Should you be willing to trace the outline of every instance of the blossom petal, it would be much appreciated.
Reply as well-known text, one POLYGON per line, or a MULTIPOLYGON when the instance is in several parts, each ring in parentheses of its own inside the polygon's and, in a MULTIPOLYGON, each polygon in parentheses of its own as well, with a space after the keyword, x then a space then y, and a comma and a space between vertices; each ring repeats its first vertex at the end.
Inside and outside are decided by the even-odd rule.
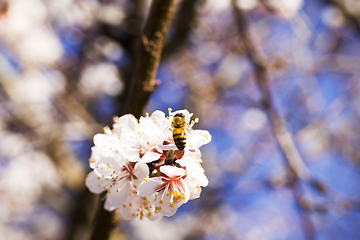
POLYGON ((150 162, 159 160, 159 159, 162 154, 156 153, 158 152, 147 151, 140 160, 141 162, 146 163, 150 163, 150 162))
POLYGON ((185 149, 184 157, 188 157, 196 161, 197 162, 199 162, 199 159, 201 159, 201 152, 198 148, 194 148, 193 145, 189 144, 188 143, 185 149))
POLYGON ((106 177, 110 178, 116 174, 120 171, 121 171, 122 166, 120 164, 116 159, 111 157, 107 157, 95 162, 94 167, 94 171, 98 176, 102 177, 106 177), (115 174, 114 172, 115 170, 115 174))
MULTIPOLYGON (((145 117, 146 120, 150 120, 152 122, 160 129, 165 129, 169 124, 170 126, 171 121, 165 117, 165 113, 164 113, 161 111, 157 110, 152 113, 151 116, 145 117)), ((143 124, 146 124, 145 120, 143 124)), ((140 120, 141 122, 141 119, 140 120)))
POLYGON ((122 127, 126 128, 130 128, 130 129, 134 128, 138 128, 139 126, 137 121, 135 117, 131 114, 128 114, 124 115, 118 119, 118 123, 113 125, 116 125, 117 130, 120 125, 120 131, 122 127))
POLYGON ((166 145, 159 145, 159 148, 165 151, 170 150, 178 150, 175 144, 168 144, 166 145))
POLYGON ((98 193, 96 194, 103 192, 108 185, 112 182, 104 178, 100 177, 93 171, 91 171, 88 175, 85 181, 85 183, 89 190, 93 193, 98 193))
POLYGON ((134 162, 138 162, 140 159, 139 153, 140 149, 136 148, 129 148, 131 149, 126 149, 124 152, 124 153, 129 160, 129 161, 134 162))
MULTIPOLYGON (((116 207, 112 205, 112 204, 108 199, 108 198, 105 199, 104 208, 105 209, 108 211, 112 211, 116 209, 116 207)), ((108 194, 106 194, 106 198, 107 197, 108 197, 108 194)))
POLYGON ((185 177, 185 181, 190 190, 191 191, 192 191, 196 188, 202 186, 202 187, 206 187, 208 184, 208 180, 204 173, 198 172, 189 172, 186 178, 185 177))
POLYGON ((192 200, 200 197, 201 191, 202 191, 200 187, 196 188, 190 192, 190 196, 189 200, 192 200))
POLYGON ((154 193, 163 185, 163 181, 157 177, 152 178, 148 179, 140 184, 137 189, 138 191, 138 195, 141 196, 148 196, 154 193))
POLYGON ((139 162, 137 163, 136 163, 134 168, 132 172, 135 177, 133 177, 133 179, 136 184, 140 184, 144 179, 145 178, 149 175, 149 167, 144 163, 139 162), (136 176, 136 180, 135 178, 136 176))
POLYGON ((171 123, 165 116, 165 114, 160 111, 158 111, 162 113, 161 114, 157 113, 156 116, 152 115, 151 117, 146 117, 144 118, 142 117, 141 116, 139 125, 148 132, 151 136, 156 137, 160 137, 164 129, 170 125, 171 123))
POLYGON ((157 207, 161 207, 160 213, 165 216, 172 216, 176 213, 177 209, 178 208, 189 200, 190 196, 190 192, 188 188, 184 182, 182 184, 184 188, 184 198, 180 198, 179 200, 171 202, 172 193, 170 194, 164 193, 164 190, 159 192, 156 202, 157 202, 156 205, 157 207))
POLYGON ((114 144, 114 136, 105 134, 96 134, 93 139, 95 146, 100 147, 102 149, 106 149, 111 150, 111 148, 114 144))
POLYGON ((131 192, 131 182, 127 180, 122 180, 115 184, 109 192, 108 190, 108 195, 106 201, 110 201, 109 202, 106 209, 110 211, 111 211, 117 208, 126 201, 126 200, 131 192))
POLYGON ((181 168, 170 166, 161 166, 160 169, 160 171, 170 177, 181 176, 185 175, 185 170, 181 168))
POLYGON ((188 136, 187 142, 190 147, 191 144, 192 148, 200 148, 201 146, 210 142, 212 137, 211 136, 209 132, 205 130, 196 130, 193 132, 195 133, 188 136))

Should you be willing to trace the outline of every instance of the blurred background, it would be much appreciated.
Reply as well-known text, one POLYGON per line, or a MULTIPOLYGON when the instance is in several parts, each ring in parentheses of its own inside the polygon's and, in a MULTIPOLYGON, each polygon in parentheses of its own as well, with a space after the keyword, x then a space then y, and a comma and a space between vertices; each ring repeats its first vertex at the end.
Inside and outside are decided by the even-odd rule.
MULTIPOLYGON (((201 120, 193 128, 206 129, 212 134, 212 142, 202 148, 203 165, 210 183, 203 191, 201 197, 182 206, 174 216, 153 222, 147 220, 130 222, 120 221, 111 239, 187 239, 242 239, 246 240, 311 239, 360 239, 360 106, 359 102, 360 52, 360 0, 177 0, 174 17, 169 30, 157 76, 161 83, 150 99, 147 111, 186 108, 201 120), (258 83, 265 80, 272 98, 266 98, 258 83), (308 177, 304 178, 291 167, 292 157, 298 162, 299 172, 305 172, 308 177), (291 156, 285 153, 290 148, 291 156)), ((84 185, 85 176, 90 170, 88 164, 93 135, 102 131, 121 110, 134 64, 134 56, 151 0, 0 0, 0 234, 2 239, 89 239, 99 196, 89 193, 84 185)))

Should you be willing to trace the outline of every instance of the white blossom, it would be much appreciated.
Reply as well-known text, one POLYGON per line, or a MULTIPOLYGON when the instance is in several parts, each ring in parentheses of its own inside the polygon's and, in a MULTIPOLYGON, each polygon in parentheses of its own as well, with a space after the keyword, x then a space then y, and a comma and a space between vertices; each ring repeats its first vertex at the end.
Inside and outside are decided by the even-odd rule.
POLYGON ((140 162, 136 163, 130 162, 119 154, 117 158, 109 157, 104 158, 94 163, 94 171, 91 172, 86 179, 86 184, 90 191, 94 193, 100 193, 106 190, 107 194, 104 208, 110 211, 114 210, 126 201, 129 195, 136 194, 135 188, 141 183, 142 179, 148 176, 149 170, 146 164, 140 162))
POLYGON ((104 127, 104 134, 98 134, 94 136, 94 145, 89 163, 94 170, 87 176, 86 183, 91 192, 96 193, 107 191, 104 208, 109 211, 117 210, 121 218, 130 221, 138 217, 141 219, 146 218, 153 220, 159 219, 163 216, 173 216, 181 205, 192 199, 199 198, 202 188, 208 185, 208 180, 201 165, 202 161, 200 147, 211 141, 211 136, 207 130, 193 130, 192 127, 199 119, 191 120, 192 115, 186 109, 173 112, 169 108, 169 117, 159 110, 137 120, 131 113, 114 119, 113 131, 108 127, 104 127), (182 151, 178 149, 173 140, 173 119, 176 113, 181 113, 184 120, 181 129, 186 140, 184 143, 185 147, 182 151))
POLYGON ((142 220, 145 217, 153 221, 160 219, 163 215, 159 213, 155 210, 155 199, 156 195, 152 193, 152 195, 145 197, 141 197, 136 195, 132 195, 128 197, 126 202, 124 203, 118 208, 117 213, 119 213, 121 217, 122 218, 128 221, 131 221, 138 217, 142 220))

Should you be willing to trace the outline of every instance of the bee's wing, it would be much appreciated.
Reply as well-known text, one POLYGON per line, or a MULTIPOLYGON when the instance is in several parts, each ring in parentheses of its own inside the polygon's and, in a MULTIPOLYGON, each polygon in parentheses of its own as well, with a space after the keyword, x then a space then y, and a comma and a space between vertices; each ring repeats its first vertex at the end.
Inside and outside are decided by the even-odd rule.
POLYGON ((193 130, 189 124, 185 123, 186 124, 185 127, 185 133, 188 135, 194 135, 195 133, 195 131, 193 130))
POLYGON ((161 136, 162 137, 164 138, 165 137, 171 136, 171 134, 173 130, 172 124, 171 124, 168 126, 162 131, 161 136))

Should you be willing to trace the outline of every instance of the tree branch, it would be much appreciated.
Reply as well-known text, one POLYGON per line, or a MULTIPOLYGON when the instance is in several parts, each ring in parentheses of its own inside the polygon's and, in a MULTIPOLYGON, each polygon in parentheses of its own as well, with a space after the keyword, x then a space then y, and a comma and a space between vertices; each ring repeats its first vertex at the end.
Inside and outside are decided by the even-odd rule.
MULTIPOLYGON (((172 17, 174 9, 174 0, 154 0, 151 6, 149 16, 143 32, 142 39, 139 44, 138 52, 136 58, 136 63, 129 91, 122 114, 130 112, 136 117, 139 118, 143 112, 150 96, 158 84, 155 80, 157 69, 159 64, 164 42, 172 17)), ((105 194, 105 193, 100 196, 100 201, 91 238, 91 240, 104 239, 108 239, 115 224, 114 217, 116 212, 108 212, 103 208, 104 202, 102 200, 105 194)))
POLYGON ((174 31, 170 39, 166 43, 163 51, 162 58, 165 58, 178 51, 187 43, 189 36, 191 32, 194 21, 197 17, 199 5, 203 4, 206 1, 202 0, 182 0, 181 4, 177 13, 174 18, 173 27, 174 31))
POLYGON ((137 118, 141 116, 144 110, 150 96, 155 89, 159 82, 155 80, 155 78, 160 60, 164 42, 173 13, 174 9, 174 0, 154 0, 151 6, 149 16, 143 32, 141 41, 140 42, 136 59, 136 63, 132 78, 132 83, 129 90, 129 94, 125 102, 125 105, 123 109, 123 113, 127 113, 131 112, 137 118))

